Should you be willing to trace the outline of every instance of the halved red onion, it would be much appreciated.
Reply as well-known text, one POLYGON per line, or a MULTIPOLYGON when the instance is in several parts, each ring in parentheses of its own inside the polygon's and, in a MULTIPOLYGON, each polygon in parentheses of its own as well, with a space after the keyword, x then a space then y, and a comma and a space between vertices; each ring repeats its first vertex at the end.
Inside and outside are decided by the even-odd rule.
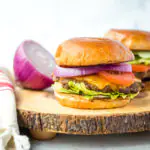
POLYGON ((14 71, 16 80, 24 87, 26 88, 35 89, 37 90, 46 88, 50 86, 54 83, 53 82, 51 75, 55 67, 55 62, 53 56, 39 44, 31 40, 27 40, 27 41, 22 42, 15 54, 13 68, 14 66, 14 71))
POLYGON ((132 72, 132 68, 130 64, 122 63, 121 64, 101 65, 95 66, 83 67, 69 68, 65 68, 57 66, 56 67, 54 71, 54 75, 57 77, 66 77, 81 76, 88 75, 100 72, 101 71, 112 71, 127 72, 132 72))

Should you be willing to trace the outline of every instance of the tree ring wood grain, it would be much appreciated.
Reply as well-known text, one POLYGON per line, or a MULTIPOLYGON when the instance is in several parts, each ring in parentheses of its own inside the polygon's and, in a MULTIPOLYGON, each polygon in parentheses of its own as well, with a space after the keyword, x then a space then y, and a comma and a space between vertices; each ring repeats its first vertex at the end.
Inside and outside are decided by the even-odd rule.
POLYGON ((69 108, 61 106, 57 101, 54 96, 52 90, 51 92, 41 91, 34 91, 17 88, 16 87, 17 107, 19 125, 26 128, 36 130, 50 132, 62 133, 71 134, 92 135, 99 134, 125 133, 130 132, 138 132, 150 130, 150 92, 146 92, 146 96, 143 98, 137 98, 131 101, 131 103, 124 107, 120 108, 113 109, 91 110, 86 110, 69 108))

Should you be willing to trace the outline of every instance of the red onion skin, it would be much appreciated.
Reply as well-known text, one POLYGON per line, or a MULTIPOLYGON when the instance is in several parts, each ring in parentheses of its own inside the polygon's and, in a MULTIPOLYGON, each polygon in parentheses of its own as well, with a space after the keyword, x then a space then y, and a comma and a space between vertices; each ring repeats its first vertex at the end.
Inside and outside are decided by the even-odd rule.
MULTIPOLYGON (((33 89, 38 90, 44 89, 45 88, 50 87, 50 85, 54 83, 52 79, 39 72, 32 64, 28 59, 25 54, 23 47, 23 46, 26 41, 24 41, 19 47, 16 52, 15 54, 13 67, 14 69, 15 77, 16 81, 17 81, 25 88, 33 89)), ((29 41, 27 42, 32 42, 36 43, 33 41, 29 41)))

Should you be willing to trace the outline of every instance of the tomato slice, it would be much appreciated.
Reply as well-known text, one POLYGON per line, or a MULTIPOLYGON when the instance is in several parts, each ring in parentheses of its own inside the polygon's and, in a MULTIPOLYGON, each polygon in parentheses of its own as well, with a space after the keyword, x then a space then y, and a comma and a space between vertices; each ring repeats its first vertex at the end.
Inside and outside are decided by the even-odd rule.
POLYGON ((150 66, 142 65, 132 65, 132 68, 133 72, 148 72, 146 71, 150 70, 150 66))
POLYGON ((119 73, 117 74, 113 72, 100 71, 102 72, 99 72, 99 75, 107 80, 112 83, 120 85, 129 86, 134 83, 134 81, 135 77, 133 73, 123 72, 125 73, 119 73))

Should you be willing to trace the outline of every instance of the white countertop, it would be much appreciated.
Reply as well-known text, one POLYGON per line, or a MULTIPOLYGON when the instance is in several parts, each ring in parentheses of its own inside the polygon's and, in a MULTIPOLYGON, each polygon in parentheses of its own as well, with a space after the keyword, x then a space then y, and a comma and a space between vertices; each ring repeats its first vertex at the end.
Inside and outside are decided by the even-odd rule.
POLYGON ((118 135, 105 135, 93 136, 89 136, 69 135, 57 135, 53 140, 49 141, 34 141, 36 140, 31 141, 32 145, 32 150, 75 150, 82 150, 80 149, 86 150, 90 149, 95 150, 133 150, 133 148, 137 150, 150 150, 150 132, 143 132, 139 133, 126 134, 118 135))

